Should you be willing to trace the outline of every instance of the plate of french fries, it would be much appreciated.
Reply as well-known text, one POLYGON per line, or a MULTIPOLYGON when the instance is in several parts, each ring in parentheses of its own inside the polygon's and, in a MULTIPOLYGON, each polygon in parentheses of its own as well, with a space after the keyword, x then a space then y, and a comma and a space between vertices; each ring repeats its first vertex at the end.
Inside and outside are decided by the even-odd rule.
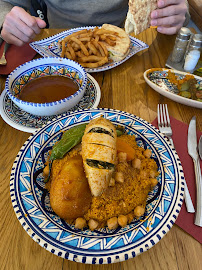
POLYGON ((119 47, 124 48, 124 44, 125 40, 122 41, 119 33, 115 31, 106 29, 101 29, 101 27, 96 27, 90 26, 88 27, 84 27, 76 28, 64 31, 51 37, 30 43, 30 46, 41 55, 44 57, 65 57, 75 61, 79 63, 90 73, 103 71, 108 70, 117 66, 121 64, 140 51, 147 49, 149 46, 145 43, 138 39, 131 36, 127 36, 129 40, 127 51, 124 56, 118 57, 114 57, 114 52, 113 50, 119 42, 119 47))

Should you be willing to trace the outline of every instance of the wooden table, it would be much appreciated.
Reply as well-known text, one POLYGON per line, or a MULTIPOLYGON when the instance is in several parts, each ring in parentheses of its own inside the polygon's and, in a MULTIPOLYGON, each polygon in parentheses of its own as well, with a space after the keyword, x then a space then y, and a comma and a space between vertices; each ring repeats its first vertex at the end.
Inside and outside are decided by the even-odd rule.
MULTIPOLYGON (((17 219, 11 203, 9 188, 9 182, 11 169, 15 158, 22 145, 31 134, 19 131, 11 127, 0 118, 0 203, 0 232, 1 237, 0 242, 0 269, 17 270, 38 270, 66 269, 70 270, 77 269, 98 269, 129 270, 142 269, 146 270, 154 269, 183 270, 190 269, 197 270, 201 269, 202 262, 201 257, 202 251, 200 243, 185 232, 175 225, 172 228, 162 240, 151 249, 133 259, 123 262, 110 265, 85 265, 63 259, 54 255, 47 251, 32 240, 24 230, 17 219)), ((125 111, 137 115, 151 123, 157 116, 157 103, 167 103, 169 109, 170 115, 183 122, 188 123, 194 114, 197 118, 197 129, 202 130, 202 110, 179 104, 157 93, 146 84, 143 77, 143 72, 147 69, 153 67, 164 67, 166 60, 172 49, 174 44, 175 36, 168 36, 157 33, 155 29, 149 29, 138 36, 138 38, 144 41, 150 46, 148 50, 139 53, 121 65, 113 69, 103 72, 92 74, 99 84, 101 89, 101 99, 99 107, 106 107, 125 111)), ((36 38, 40 39, 52 35, 62 30, 45 30, 36 38)), ((2 84, 1 92, 3 89, 3 84, 6 78, 1 76, 0 81, 2 84)))

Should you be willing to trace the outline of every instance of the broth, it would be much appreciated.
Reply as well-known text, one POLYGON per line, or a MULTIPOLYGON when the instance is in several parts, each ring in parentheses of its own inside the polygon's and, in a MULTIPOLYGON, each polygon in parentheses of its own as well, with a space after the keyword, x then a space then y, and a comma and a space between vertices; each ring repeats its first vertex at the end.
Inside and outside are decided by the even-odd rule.
POLYGON ((30 102, 39 103, 48 103, 60 100, 68 97, 75 93, 79 88, 79 86, 71 79, 65 76, 55 75, 50 75, 46 76, 40 77, 31 81, 24 86, 21 91, 19 95, 19 99, 30 102))

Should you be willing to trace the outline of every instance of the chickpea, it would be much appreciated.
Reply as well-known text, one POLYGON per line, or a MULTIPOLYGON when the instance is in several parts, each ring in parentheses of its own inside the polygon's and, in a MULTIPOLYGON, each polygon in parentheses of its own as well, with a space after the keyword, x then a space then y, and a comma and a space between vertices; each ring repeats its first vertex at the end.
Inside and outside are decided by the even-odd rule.
POLYGON ((146 149, 143 154, 146 158, 150 158, 152 154, 151 150, 150 149, 146 149))
POLYGON ((119 183, 123 183, 124 181, 124 177, 122 172, 116 172, 115 175, 115 181, 119 183))
POLYGON ((140 217, 144 214, 145 210, 146 209, 141 206, 137 206, 134 210, 134 215, 139 218, 140 217))
POLYGON ((109 182, 109 187, 115 186, 115 179, 113 178, 111 178, 109 182))
POLYGON ((133 221, 133 217, 134 218, 132 213, 130 213, 127 215, 128 223, 129 224, 133 221))
POLYGON ((141 160, 137 158, 138 159, 134 159, 133 158, 132 163, 133 168, 140 169, 141 165, 141 160))
POLYGON ((75 222, 75 228, 77 229, 81 229, 82 230, 85 226, 86 228, 86 220, 84 218, 78 217, 75 222))
POLYGON ((140 171, 140 176, 142 179, 146 179, 147 177, 147 172, 145 171, 140 171))
POLYGON ((153 178, 155 178, 156 174, 156 173, 153 169, 150 173, 150 177, 153 178))
POLYGON ((154 187, 157 185, 158 181, 156 178, 152 178, 151 181, 151 186, 154 187))
POLYGON ((125 207, 126 207, 126 203, 122 200, 120 202, 120 206, 125 207))
POLYGON ((43 170, 43 175, 46 177, 48 177, 49 173, 49 164, 45 166, 43 170))
POLYGON ((107 225, 110 230, 115 229, 118 227, 118 221, 117 217, 113 217, 111 218, 107 221, 107 225))
POLYGON ((127 216, 123 215, 119 215, 121 216, 118 216, 118 223, 121 227, 125 227, 127 224, 128 219, 127 216))
POLYGON ((99 224, 96 220, 92 219, 90 219, 88 223, 88 225, 91 231, 95 230, 98 226, 99 224))
POLYGON ((119 152, 118 155, 118 159, 120 163, 126 162, 127 158, 127 153, 121 152, 119 152))

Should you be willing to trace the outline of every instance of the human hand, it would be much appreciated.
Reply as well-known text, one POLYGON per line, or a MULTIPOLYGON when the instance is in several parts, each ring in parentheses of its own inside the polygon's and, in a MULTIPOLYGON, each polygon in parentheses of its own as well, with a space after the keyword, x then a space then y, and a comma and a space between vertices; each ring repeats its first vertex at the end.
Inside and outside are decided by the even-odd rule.
POLYGON ((21 46, 26 43, 30 42, 36 35, 40 33, 41 28, 45 28, 46 24, 44 21, 39 18, 35 17, 32 16, 28 13, 22 8, 16 6, 12 8, 12 9, 6 16, 4 21, 3 26, 1 33, 1 35, 6 42, 10 44, 13 44, 17 46, 21 46))
POLYGON ((158 9, 154 10, 151 14, 151 25, 153 26, 157 26, 157 31, 161 33, 171 35, 177 33, 181 27, 182 27, 185 20, 185 15, 187 11, 187 6, 185 0, 158 0, 158 9))

